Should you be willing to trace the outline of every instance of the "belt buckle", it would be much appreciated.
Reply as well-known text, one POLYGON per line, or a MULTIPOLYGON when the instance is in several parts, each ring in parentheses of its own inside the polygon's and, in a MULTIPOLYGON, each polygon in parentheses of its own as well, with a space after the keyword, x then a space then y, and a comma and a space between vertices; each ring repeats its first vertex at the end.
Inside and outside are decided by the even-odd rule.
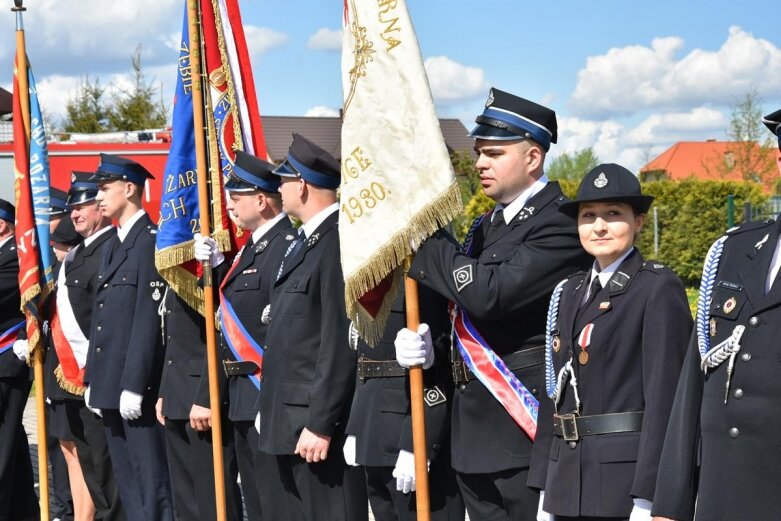
POLYGON ((361 383, 364 383, 366 378, 365 375, 364 365, 365 363, 364 358, 362 355, 358 360, 357 367, 357 371, 359 379, 361 383))
POLYGON ((454 361, 452 364, 452 372, 454 384, 458 385, 464 383, 464 384, 468 382, 467 368, 466 364, 462 361, 454 361))
POLYGON ((568 442, 577 442, 579 439, 579 435, 576 420, 579 415, 576 413, 568 413, 570 414, 557 415, 556 417, 559 422, 561 429, 563 439, 568 442))

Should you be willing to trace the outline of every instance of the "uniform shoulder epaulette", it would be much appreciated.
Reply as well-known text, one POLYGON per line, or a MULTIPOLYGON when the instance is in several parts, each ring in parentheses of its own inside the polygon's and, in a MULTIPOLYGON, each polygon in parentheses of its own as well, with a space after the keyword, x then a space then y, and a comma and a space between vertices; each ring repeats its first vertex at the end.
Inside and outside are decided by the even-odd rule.
POLYGON ((766 219, 761 221, 754 221, 735 226, 727 230, 726 230, 725 234, 729 236, 733 236, 738 234, 763 228, 771 225, 775 222, 774 219, 766 219))
POLYGON ((645 260, 642 265, 642 269, 654 272, 667 271, 671 270, 667 266, 655 260, 645 260))

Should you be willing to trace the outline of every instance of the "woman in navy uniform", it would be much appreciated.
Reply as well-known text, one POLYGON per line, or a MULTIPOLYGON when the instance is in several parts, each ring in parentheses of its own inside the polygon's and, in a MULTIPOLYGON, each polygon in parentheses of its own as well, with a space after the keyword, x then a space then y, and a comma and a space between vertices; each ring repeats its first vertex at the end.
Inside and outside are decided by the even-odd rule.
MULTIPOLYGON (((781 345, 781 286, 777 277, 781 263, 781 221, 767 220, 745 224, 730 230, 712 246, 705 260, 695 327, 678 387, 661 458, 653 513, 659 520, 674 519, 763 521, 779 518, 779 494, 781 479, 781 420, 778 414, 781 392, 781 345)), ((780 109, 762 120, 778 138, 781 151, 781 113, 780 109)))
POLYGON ((669 414, 692 323, 684 288, 677 275, 660 264, 645 260, 633 245, 653 198, 641 193, 640 184, 632 173, 618 164, 601 164, 589 172, 580 184, 577 200, 562 205, 559 210, 576 219, 582 247, 596 259, 591 270, 575 274, 558 285, 550 300, 546 353, 546 396, 542 401, 528 485, 542 490, 539 519, 548 519, 547 512, 557 519, 650 519, 650 508, 656 484, 656 472, 669 414))

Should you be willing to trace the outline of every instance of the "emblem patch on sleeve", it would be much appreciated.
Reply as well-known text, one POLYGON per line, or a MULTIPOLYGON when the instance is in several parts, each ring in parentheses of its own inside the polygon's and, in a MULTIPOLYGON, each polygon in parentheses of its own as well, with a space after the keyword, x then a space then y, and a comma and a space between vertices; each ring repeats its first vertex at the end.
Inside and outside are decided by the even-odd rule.
POLYGON ((424 401, 429 407, 433 407, 446 402, 446 397, 444 393, 436 386, 432 387, 433 388, 424 389, 424 401))
POLYGON ((473 282, 473 277, 472 264, 466 265, 456 269, 452 272, 456 288, 459 293, 466 287, 473 282))

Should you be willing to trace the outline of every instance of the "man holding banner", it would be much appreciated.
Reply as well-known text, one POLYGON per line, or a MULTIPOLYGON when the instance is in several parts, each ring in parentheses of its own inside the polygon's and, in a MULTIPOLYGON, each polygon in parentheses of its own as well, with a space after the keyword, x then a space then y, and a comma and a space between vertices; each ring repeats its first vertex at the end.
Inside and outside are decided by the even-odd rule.
MULTIPOLYGON (((543 395, 545 327, 548 299, 557 281, 589 263, 580 245, 574 224, 557 210, 565 200, 557 183, 548 181, 543 168, 546 153, 557 138, 556 115, 551 109, 492 88, 484 111, 470 135, 476 139, 477 167, 484 193, 498 203, 494 209, 474 221, 463 249, 443 230, 424 242, 415 257, 408 275, 452 300, 456 347, 453 363, 456 387, 452 417, 452 460, 470 517, 483 520, 534 520, 538 504, 538 492, 526 486, 532 444, 536 431, 538 397, 543 395), (490 442, 486 443, 486 433, 490 433, 490 442)), ((431 344, 412 331, 402 330, 396 340, 397 352, 414 352, 423 345, 428 356, 431 344)))
MULTIPOLYGON (((211 262, 218 280, 220 305, 219 317, 223 352, 223 367, 228 380, 227 398, 229 402, 228 418, 232 423, 244 501, 249 519, 260 520, 262 512, 260 478, 271 471, 258 450, 258 434, 256 424, 258 391, 261 385, 261 370, 268 326, 263 317, 269 304, 271 291, 282 256, 295 235, 289 219, 282 211, 282 203, 278 192, 279 178, 271 173, 275 165, 238 150, 232 173, 225 186, 227 194, 226 207, 242 230, 251 231, 251 237, 231 266, 227 267, 214 239, 195 236, 194 252, 197 260, 211 262)), ((205 427, 197 422, 204 422, 203 410, 194 407, 192 416, 195 429, 205 427)), ((199 393, 204 399, 208 397, 208 381, 202 378, 199 393)), ((280 497, 267 497, 268 501, 280 501, 280 497)), ((275 519, 264 514, 264 519, 275 519)))
POLYGON ((22 424, 22 418, 30 387, 30 372, 26 364, 18 359, 13 349, 15 341, 26 351, 26 340, 16 341, 17 334, 24 328, 24 317, 20 310, 20 297, 18 279, 19 266, 14 231, 15 206, 0 198, 0 485, 0 520, 6 521, 38 519, 38 501, 33 486, 33 476, 26 433, 22 424))

